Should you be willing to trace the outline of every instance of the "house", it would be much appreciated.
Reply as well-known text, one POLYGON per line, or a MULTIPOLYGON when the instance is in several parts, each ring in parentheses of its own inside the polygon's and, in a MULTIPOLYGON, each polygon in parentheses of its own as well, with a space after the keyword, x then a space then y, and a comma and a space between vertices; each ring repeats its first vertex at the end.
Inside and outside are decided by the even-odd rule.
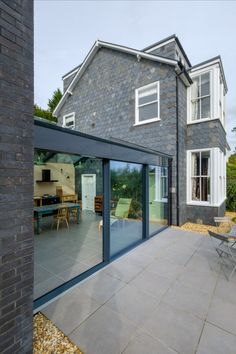
MULTIPOLYGON (((173 156, 169 188, 171 208, 171 224, 180 225, 188 221, 209 224, 213 224, 213 216, 224 216, 226 193, 226 151, 228 146, 226 138, 225 121, 225 96, 227 92, 227 86, 220 55, 208 60, 192 66, 177 36, 173 35, 141 50, 134 49, 97 40, 82 63, 63 76, 64 94, 54 112, 61 126, 110 140, 137 145, 173 156)), ((167 175, 169 171, 153 168, 153 176, 149 178, 149 184, 153 186, 152 199, 159 202, 165 214, 168 190, 167 175)), ((156 213, 150 204, 149 213, 156 213)))

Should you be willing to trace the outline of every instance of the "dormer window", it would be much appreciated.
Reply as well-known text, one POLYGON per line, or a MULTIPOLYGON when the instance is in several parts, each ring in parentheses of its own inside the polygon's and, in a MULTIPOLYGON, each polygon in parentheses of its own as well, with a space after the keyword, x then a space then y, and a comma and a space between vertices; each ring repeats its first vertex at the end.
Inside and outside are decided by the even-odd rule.
POLYGON ((74 130, 75 128, 75 114, 74 112, 63 116, 63 127, 69 129, 74 130))
POLYGON ((193 77, 193 83, 191 87, 191 120, 194 121, 203 119, 207 119, 211 118, 211 91, 210 72, 207 72, 195 77, 193 77))

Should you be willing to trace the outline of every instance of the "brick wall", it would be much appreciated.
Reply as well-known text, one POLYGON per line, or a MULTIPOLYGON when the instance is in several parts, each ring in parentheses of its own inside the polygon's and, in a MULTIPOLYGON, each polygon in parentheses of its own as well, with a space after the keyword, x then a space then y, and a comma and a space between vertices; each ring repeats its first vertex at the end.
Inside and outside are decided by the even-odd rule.
POLYGON ((29 0, 1 0, 0 5, 0 133, 0 261, 0 353, 32 353, 32 315, 33 271, 33 231, 32 227, 33 165, 33 26, 33 2, 29 0))

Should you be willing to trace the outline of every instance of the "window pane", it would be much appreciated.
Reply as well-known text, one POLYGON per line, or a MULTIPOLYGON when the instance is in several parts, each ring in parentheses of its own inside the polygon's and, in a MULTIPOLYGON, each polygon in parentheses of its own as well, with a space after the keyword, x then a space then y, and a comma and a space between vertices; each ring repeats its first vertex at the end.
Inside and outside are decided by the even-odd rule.
POLYGON ((191 88, 192 94, 192 99, 195 99, 199 97, 200 95, 199 79, 199 77, 197 77, 193 79, 193 83, 191 88))
POLYGON ((210 166, 210 152, 208 151, 204 151, 206 152, 201 152, 201 175, 205 176, 203 175, 209 176, 210 174, 210 170, 209 172, 210 166))
POLYGON ((192 153, 192 169, 191 176, 199 176, 200 174, 200 153, 192 153))
POLYGON ((210 178, 206 177, 201 177, 201 201, 210 201, 210 178))
POLYGON ((206 98, 201 99, 201 118, 209 118, 210 116, 210 97, 206 97, 206 98))
POLYGON ((149 102, 156 101, 157 99, 157 93, 153 93, 155 94, 151 94, 143 97, 139 97, 139 105, 141 105, 149 102))
POLYGON ((153 103, 146 106, 140 107, 139 110, 139 121, 144 121, 150 119, 159 117, 158 116, 158 107, 157 103, 153 103))
POLYGON ((210 74, 208 71, 208 73, 201 75, 201 96, 210 95, 210 74))
POLYGON ((192 103, 192 119, 193 121, 196 120, 200 119, 200 101, 198 98, 197 100, 193 100, 192 103))
POLYGON ((192 200, 195 201, 200 201, 200 178, 198 177, 196 178, 192 178, 192 200))
POLYGON ((169 224, 168 223, 168 170, 166 167, 156 166, 149 166, 149 231, 150 235, 156 232, 165 225, 169 224))
POLYGON ((142 227, 143 229, 142 220, 142 165, 124 162, 110 161, 111 187, 110 214, 110 247, 111 257, 142 239, 142 227))

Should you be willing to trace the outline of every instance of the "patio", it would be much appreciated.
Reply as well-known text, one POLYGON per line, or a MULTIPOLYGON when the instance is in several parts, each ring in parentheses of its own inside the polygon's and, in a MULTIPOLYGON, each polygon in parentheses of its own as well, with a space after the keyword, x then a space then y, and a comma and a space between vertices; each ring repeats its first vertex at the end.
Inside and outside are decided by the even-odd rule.
POLYGON ((169 228, 95 274, 44 308, 42 312, 50 319, 86 354, 110 354, 121 353, 130 354, 134 353, 189 354, 194 353, 201 354, 234 353, 236 345, 236 275, 233 276, 230 282, 226 280, 218 262, 218 258, 208 237, 197 234, 169 228))

